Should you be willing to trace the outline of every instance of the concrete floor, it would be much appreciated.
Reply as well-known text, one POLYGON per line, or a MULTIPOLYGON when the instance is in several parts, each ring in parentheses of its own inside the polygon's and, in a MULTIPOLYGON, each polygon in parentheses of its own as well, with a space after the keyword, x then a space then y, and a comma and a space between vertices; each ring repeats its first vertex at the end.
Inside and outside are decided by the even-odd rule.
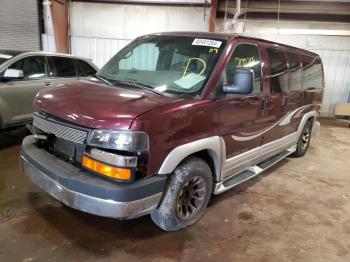
POLYGON ((63 206, 30 183, 20 170, 19 159, 20 142, 26 132, 21 130, 0 136, 0 261, 96 261, 163 261, 306 261, 350 261, 350 130, 345 122, 330 120, 322 120, 321 136, 313 140, 308 152, 305 157, 299 159, 291 158, 284 160, 259 177, 238 188, 213 198, 202 220, 191 228, 173 233, 166 233, 156 227, 148 216, 129 221, 120 221, 102 218, 82 213, 63 206))

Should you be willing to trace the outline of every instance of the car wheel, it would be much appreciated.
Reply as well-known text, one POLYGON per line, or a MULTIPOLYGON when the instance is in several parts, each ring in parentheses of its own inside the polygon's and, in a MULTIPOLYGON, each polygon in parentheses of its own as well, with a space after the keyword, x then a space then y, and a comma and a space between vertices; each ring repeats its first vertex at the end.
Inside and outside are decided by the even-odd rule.
POLYGON ((169 178, 168 186, 160 206, 151 213, 151 217, 154 223, 164 230, 167 231, 174 231, 185 228, 197 222, 202 216, 209 202, 212 190, 212 173, 210 168, 206 162, 199 158, 195 157, 189 157, 178 166, 169 178))
POLYGON ((297 148, 293 155, 297 157, 303 157, 306 152, 309 146, 310 140, 311 140, 312 122, 309 120, 308 120, 305 125, 301 133, 297 143, 297 148))

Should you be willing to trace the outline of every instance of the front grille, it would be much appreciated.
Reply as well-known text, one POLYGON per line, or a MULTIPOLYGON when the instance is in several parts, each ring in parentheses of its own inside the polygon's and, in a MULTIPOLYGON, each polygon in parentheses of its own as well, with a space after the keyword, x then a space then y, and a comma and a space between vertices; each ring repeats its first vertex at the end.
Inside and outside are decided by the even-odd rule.
POLYGON ((76 143, 81 144, 83 144, 87 137, 88 133, 85 131, 80 130, 63 125, 44 119, 39 116, 35 114, 34 113, 33 120, 33 126, 39 129, 48 134, 52 134, 59 138, 76 143))

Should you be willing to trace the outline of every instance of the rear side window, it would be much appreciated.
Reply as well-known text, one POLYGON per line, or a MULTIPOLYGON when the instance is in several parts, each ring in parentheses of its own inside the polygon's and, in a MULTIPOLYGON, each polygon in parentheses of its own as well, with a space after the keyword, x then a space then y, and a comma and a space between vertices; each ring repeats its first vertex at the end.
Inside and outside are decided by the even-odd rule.
POLYGON ((9 66, 9 69, 12 69, 23 70, 24 80, 38 79, 45 78, 47 75, 47 66, 46 62, 45 57, 41 56, 30 56, 32 57, 27 57, 20 60, 9 66))
POLYGON ((302 76, 301 64, 297 53, 294 53, 288 52, 287 55, 288 56, 289 68, 291 79, 291 83, 290 90, 293 91, 297 91, 301 90, 302 76))
POLYGON ((86 62, 81 60, 75 60, 77 68, 78 75, 81 76, 90 76, 96 74, 96 70, 90 65, 86 62))
POLYGON ((233 71, 240 68, 249 69, 254 72, 254 78, 253 93, 261 93, 261 62, 258 47, 254 45, 250 44, 238 44, 235 48, 228 62, 227 62, 223 78, 224 78, 224 82, 228 84, 232 84, 230 75, 233 75, 233 71))
POLYGON ((284 51, 277 49, 272 48, 268 48, 269 59, 270 67, 271 89, 272 93, 286 92, 288 91, 288 87, 289 77, 286 58, 284 51))
POLYGON ((322 89, 323 87, 322 65, 319 57, 314 57, 306 55, 302 55, 303 75, 303 90, 314 89, 322 89))
POLYGON ((76 75, 75 67, 74 64, 73 59, 68 58, 64 57, 51 57, 53 64, 55 68, 55 76, 58 77, 75 77, 76 75))

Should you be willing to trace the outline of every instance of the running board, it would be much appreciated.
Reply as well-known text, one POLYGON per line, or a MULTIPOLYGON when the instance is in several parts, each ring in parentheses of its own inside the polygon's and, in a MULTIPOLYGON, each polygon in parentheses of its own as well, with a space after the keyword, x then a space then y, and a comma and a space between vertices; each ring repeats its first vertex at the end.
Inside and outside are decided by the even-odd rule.
POLYGON ((258 175, 264 171, 278 162, 285 158, 296 150, 296 146, 293 146, 288 149, 281 152, 267 159, 260 162, 254 166, 252 166, 238 173, 233 175, 226 179, 222 182, 220 182, 215 185, 214 194, 219 194, 224 192, 258 175))

